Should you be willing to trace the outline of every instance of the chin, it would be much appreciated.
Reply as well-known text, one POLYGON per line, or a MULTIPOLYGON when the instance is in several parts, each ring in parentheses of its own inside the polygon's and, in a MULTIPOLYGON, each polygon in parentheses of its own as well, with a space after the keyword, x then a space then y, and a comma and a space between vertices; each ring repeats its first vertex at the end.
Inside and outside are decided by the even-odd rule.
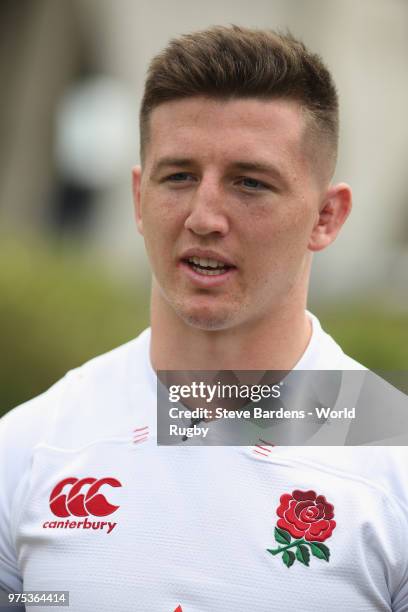
POLYGON ((205 312, 197 310, 195 311, 189 311, 177 312, 178 316, 189 326, 200 330, 211 331, 222 330, 230 328, 233 324, 231 313, 221 312, 216 313, 214 312, 205 312))
POLYGON ((205 331, 213 331, 229 329, 236 325, 240 309, 235 305, 213 297, 212 299, 208 296, 194 296, 192 300, 190 295, 186 298, 179 295, 167 295, 163 293, 167 303, 180 320, 181 319, 189 327, 205 331))
POLYGON ((193 328, 202 330, 207 331, 214 331, 227 329, 231 325, 228 325, 227 321, 213 318, 213 319, 194 317, 196 316, 191 316, 184 319, 187 324, 193 328))

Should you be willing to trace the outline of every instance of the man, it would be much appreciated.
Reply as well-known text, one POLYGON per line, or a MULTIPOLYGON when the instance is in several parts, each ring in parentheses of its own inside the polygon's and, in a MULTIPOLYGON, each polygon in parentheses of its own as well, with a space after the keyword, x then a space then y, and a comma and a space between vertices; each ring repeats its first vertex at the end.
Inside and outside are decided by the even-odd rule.
POLYGON ((1 423, 0 502, 0 586, 4 591, 69 590, 72 610, 208 611, 287 610, 408 610, 407 507, 406 452, 400 448, 275 447, 267 444, 192 448, 182 443, 172 447, 156 445, 156 370, 351 370, 360 368, 321 328, 316 318, 305 311, 312 254, 331 245, 351 210, 351 190, 345 183, 331 184, 336 159, 338 123, 337 97, 332 78, 320 59, 292 37, 235 27, 217 27, 174 40, 151 64, 141 110, 141 168, 134 168, 133 184, 137 226, 144 237, 153 272, 150 328, 135 340, 74 370, 45 394, 8 414, 1 423))

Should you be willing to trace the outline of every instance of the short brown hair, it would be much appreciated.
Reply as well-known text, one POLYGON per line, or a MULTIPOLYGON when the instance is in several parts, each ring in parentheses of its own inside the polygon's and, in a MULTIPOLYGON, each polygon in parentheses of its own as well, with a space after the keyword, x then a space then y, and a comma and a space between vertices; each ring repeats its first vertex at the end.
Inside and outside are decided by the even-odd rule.
POLYGON ((316 133, 323 136, 328 144, 334 166, 337 152, 338 130, 338 99, 335 85, 330 73, 319 56, 309 51, 303 43, 293 37, 290 33, 284 34, 269 30, 250 29, 233 25, 229 27, 217 26, 173 39, 164 50, 154 57, 149 66, 140 113, 141 158, 148 138, 148 120, 153 109, 164 102, 197 96, 206 96, 219 99, 244 98, 257 98, 261 99, 286 98, 298 101, 310 117, 316 133))

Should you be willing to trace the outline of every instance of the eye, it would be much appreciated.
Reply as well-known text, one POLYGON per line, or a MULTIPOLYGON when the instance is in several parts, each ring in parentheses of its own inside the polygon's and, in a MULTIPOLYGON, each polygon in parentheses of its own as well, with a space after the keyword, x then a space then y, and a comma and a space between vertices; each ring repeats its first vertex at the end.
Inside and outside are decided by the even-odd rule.
POLYGON ((262 182, 256 179, 248 177, 241 177, 238 182, 244 187, 248 190, 255 191, 259 191, 267 189, 269 189, 269 186, 262 182))
POLYGON ((170 182, 179 183, 186 181, 192 178, 194 178, 191 174, 184 172, 178 172, 180 173, 175 173, 167 177, 166 178, 165 180, 170 182))

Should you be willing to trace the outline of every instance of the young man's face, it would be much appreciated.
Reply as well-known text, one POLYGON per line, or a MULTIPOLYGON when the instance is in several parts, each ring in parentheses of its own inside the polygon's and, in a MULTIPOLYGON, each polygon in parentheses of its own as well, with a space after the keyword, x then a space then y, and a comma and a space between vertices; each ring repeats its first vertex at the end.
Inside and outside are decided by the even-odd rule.
POLYGON ((303 296, 306 291, 312 234, 319 223, 319 209, 322 203, 322 185, 309 160, 304 116, 297 102, 285 100, 264 101, 253 99, 222 101, 201 97, 162 103, 153 111, 150 120, 150 132, 142 174, 134 170, 134 188, 139 228, 144 237, 154 276, 160 292, 159 299, 187 323, 202 329, 225 329, 251 324, 303 296))

